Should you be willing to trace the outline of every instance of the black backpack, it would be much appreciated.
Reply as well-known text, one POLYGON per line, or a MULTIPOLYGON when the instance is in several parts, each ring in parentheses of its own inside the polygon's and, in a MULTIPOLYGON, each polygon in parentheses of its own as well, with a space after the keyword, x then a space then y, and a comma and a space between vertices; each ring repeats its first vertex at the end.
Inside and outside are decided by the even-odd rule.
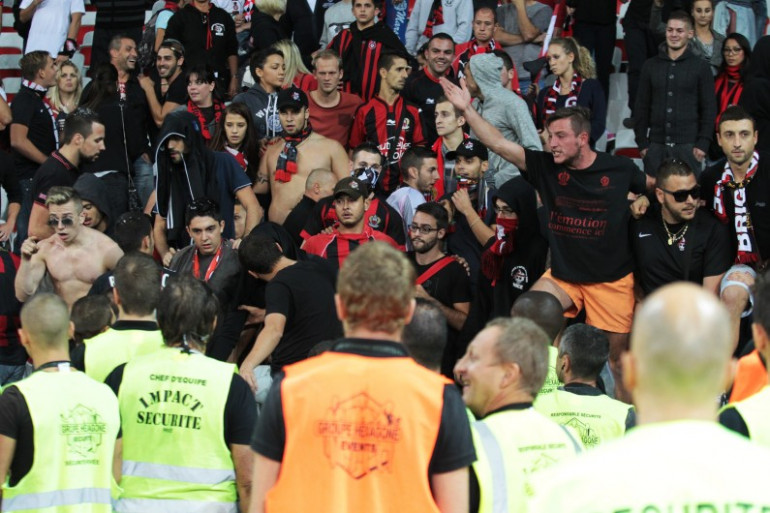
POLYGON ((15 31, 26 41, 28 37, 29 32, 31 25, 31 19, 25 23, 20 20, 20 13, 21 9, 20 6, 23 0, 15 0, 13 5, 12 10, 14 20, 13 27, 15 31))
POLYGON ((143 34, 137 49, 139 69, 143 72, 154 67, 156 59, 156 53, 154 48, 156 36, 156 22, 158 17, 162 12, 171 10, 172 9, 162 8, 152 15, 145 25, 143 34))

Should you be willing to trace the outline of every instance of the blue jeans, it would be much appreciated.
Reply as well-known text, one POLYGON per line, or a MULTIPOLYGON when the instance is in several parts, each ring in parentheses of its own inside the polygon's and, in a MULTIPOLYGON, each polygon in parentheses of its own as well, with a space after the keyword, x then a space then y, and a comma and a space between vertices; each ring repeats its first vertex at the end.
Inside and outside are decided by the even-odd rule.
POLYGON ((24 376, 26 366, 25 364, 19 365, 4 365, 0 364, 0 387, 3 387, 14 382, 21 380, 24 376))
POLYGON ((155 187, 154 177, 153 164, 144 160, 144 158, 140 155, 133 164, 134 173, 133 177, 136 188, 143 205, 146 204, 155 187))
POLYGON ((32 192, 33 179, 20 179, 19 183, 22 195, 22 200, 19 214, 17 218, 16 227, 16 236, 13 247, 13 251, 17 254, 20 254, 20 249, 21 245, 26 239, 28 235, 29 220, 33 203, 32 192))

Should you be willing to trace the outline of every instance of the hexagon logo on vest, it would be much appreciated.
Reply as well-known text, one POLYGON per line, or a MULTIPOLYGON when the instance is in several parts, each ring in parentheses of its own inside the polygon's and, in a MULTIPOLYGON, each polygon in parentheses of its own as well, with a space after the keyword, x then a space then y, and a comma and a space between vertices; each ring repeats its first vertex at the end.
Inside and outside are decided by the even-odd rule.
POLYGON ((60 414, 61 424, 61 433, 65 438, 69 455, 72 459, 67 460, 66 465, 87 464, 98 464, 96 457, 98 447, 102 444, 103 437, 107 429, 106 423, 96 411, 85 406, 79 404, 68 412, 60 414))

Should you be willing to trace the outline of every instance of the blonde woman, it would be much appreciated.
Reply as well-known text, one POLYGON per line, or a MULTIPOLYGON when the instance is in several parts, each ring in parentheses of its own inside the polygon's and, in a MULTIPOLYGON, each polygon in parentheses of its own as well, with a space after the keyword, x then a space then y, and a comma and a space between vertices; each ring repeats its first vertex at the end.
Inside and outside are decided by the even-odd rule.
POLYGON ((56 117, 60 135, 63 131, 64 120, 69 113, 76 109, 79 104, 83 88, 82 77, 81 72, 77 65, 68 59, 60 65, 56 74, 56 84, 47 90, 47 97, 56 117))
POLYGON ((579 45, 574 38, 555 38, 549 46, 547 56, 549 68, 556 77, 554 84, 543 89, 538 95, 536 106, 536 125, 541 131, 545 127, 548 117, 559 108, 580 105, 591 110, 591 129, 590 140, 592 146, 604 133, 606 121, 606 101, 602 87, 596 76, 594 63, 587 49, 579 45))
POLYGON ((281 51, 284 56, 285 72, 283 88, 290 87, 292 84, 306 92, 313 90, 317 87, 317 82, 314 76, 310 72, 303 62, 299 49, 295 43, 289 39, 284 39, 272 45, 275 48, 281 51))
POLYGON ((252 45, 255 53, 259 51, 267 48, 279 41, 290 37, 290 33, 279 23, 279 19, 286 12, 286 0, 255 0, 256 11, 252 14, 251 33, 252 45))

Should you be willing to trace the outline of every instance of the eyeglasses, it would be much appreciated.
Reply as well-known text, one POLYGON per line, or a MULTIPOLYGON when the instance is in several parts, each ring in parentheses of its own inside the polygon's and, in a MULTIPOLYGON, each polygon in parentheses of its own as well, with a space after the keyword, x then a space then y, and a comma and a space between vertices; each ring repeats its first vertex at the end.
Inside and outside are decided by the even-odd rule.
POLYGON ((723 53, 728 54, 737 54, 742 52, 744 50, 740 47, 723 47, 723 53))
POLYGON ((658 187, 662 191, 667 194, 671 194, 675 201, 681 203, 686 201, 690 196, 694 199, 699 199, 701 192, 701 187, 697 185, 691 189, 687 190, 671 191, 658 187))
POLYGON ((492 208, 496 214, 501 214, 510 215, 515 213, 513 210, 508 207, 500 207, 496 205, 492 208))
POLYGON ((70 217, 66 217, 60 218, 50 217, 47 222, 48 227, 57 227, 60 223, 66 227, 74 225, 74 219, 70 217))
POLYGON ((439 230, 439 228, 434 228, 428 225, 411 224, 409 227, 409 231, 416 233, 422 233, 429 234, 435 232, 439 230))

